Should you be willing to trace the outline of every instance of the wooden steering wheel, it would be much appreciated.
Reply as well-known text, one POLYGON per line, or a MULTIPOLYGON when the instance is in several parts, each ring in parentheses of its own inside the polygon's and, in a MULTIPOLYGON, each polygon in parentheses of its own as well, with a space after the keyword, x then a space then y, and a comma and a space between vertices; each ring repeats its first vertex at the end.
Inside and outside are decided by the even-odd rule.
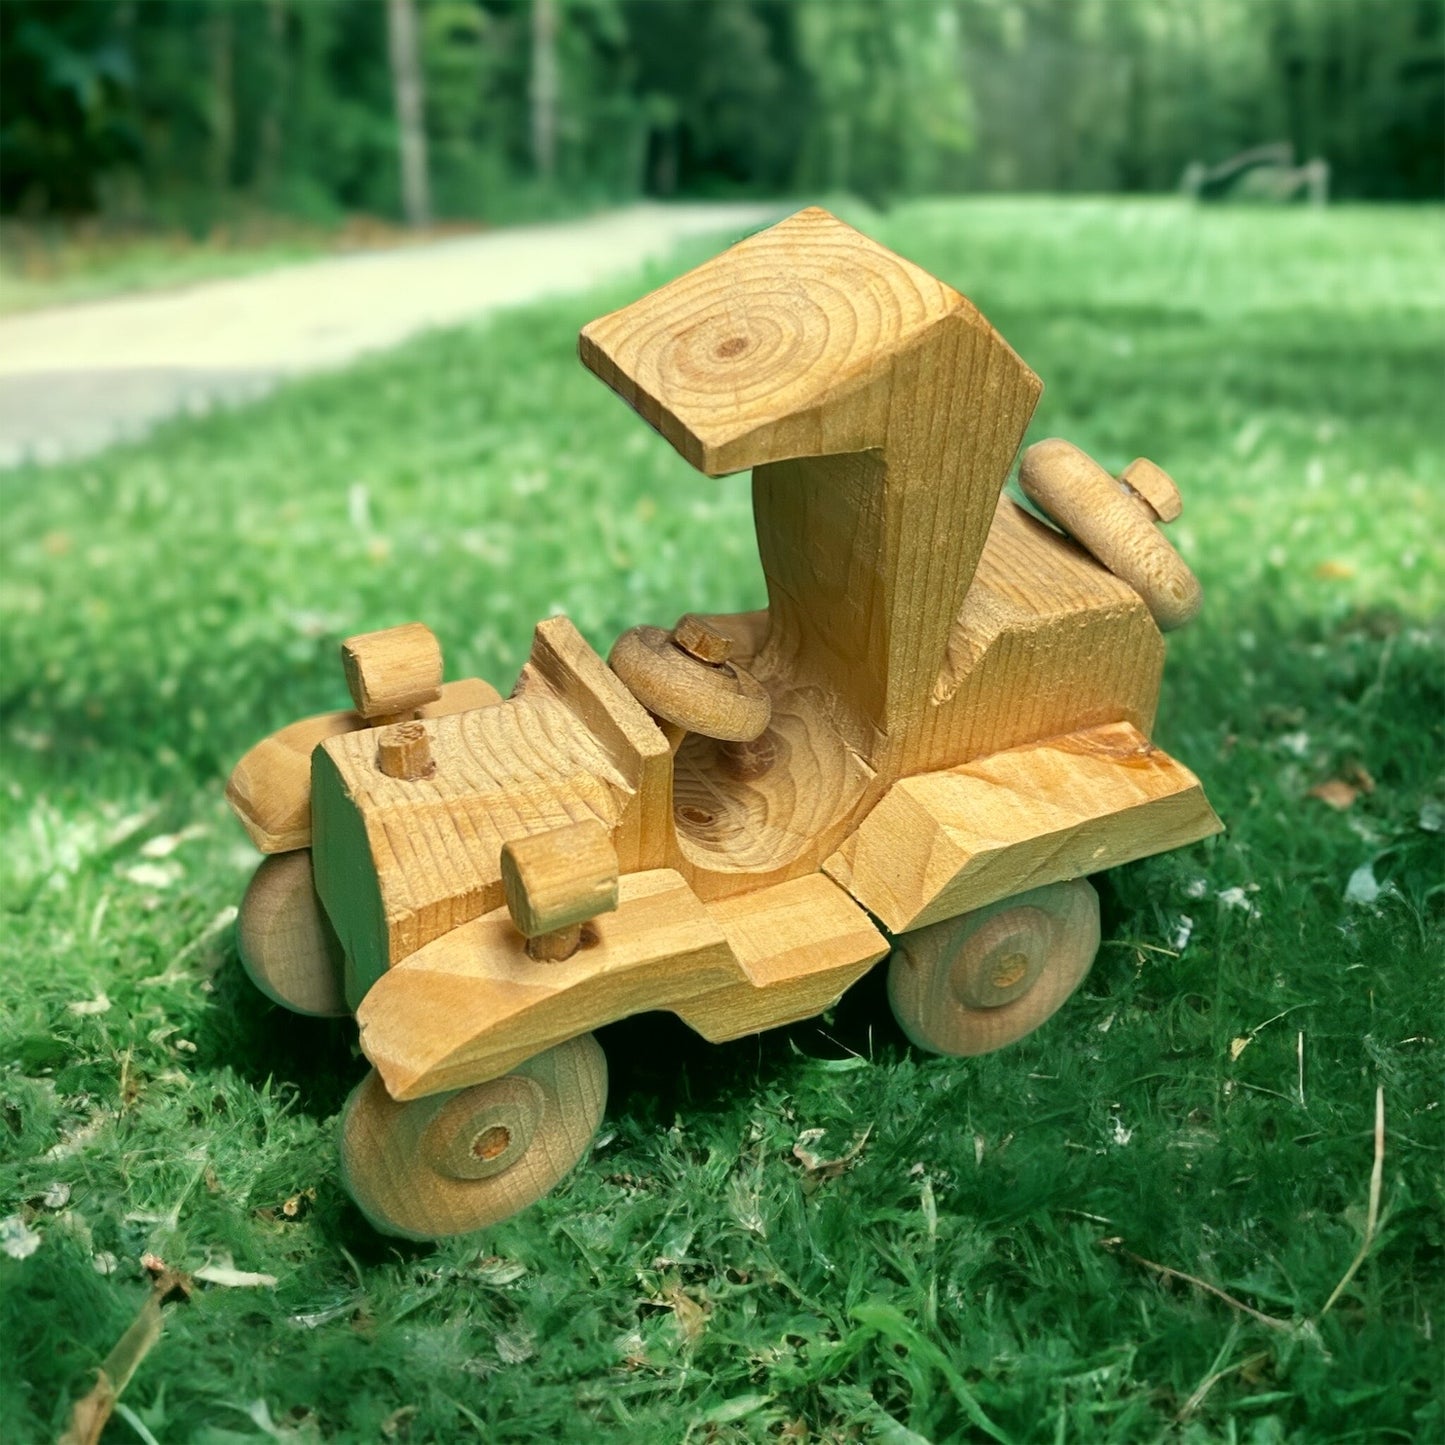
POLYGON ((748 743, 762 736, 771 721, 771 703, 765 690, 752 674, 729 660, 732 641, 691 614, 683 618, 672 632, 653 626, 637 626, 620 635, 609 656, 610 667, 648 711, 672 726, 724 742, 748 743))

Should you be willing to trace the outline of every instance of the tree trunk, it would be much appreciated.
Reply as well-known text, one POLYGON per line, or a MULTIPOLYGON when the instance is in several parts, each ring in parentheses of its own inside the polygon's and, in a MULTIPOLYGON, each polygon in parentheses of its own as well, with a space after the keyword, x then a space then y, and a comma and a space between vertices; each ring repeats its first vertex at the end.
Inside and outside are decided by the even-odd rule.
POLYGON ((544 180, 550 180, 555 172, 558 92, 558 71, 556 49, 557 14, 555 0, 532 0, 532 59, 530 92, 532 153, 536 172, 544 180))
POLYGON ((268 92, 263 104, 258 137, 255 189, 264 202, 273 202, 281 170, 285 129, 286 101, 289 78, 289 58, 287 50, 287 29, 286 0, 267 0, 267 60, 268 92))
POLYGON ((389 57, 398 130, 403 207, 407 223, 415 228, 430 225, 431 215, 424 110, 424 96, 414 0, 388 0, 389 57))
POLYGON ((214 204, 221 204, 229 192, 235 139, 234 36, 231 11, 222 4, 212 7, 208 27, 208 44, 210 63, 210 177, 214 204))

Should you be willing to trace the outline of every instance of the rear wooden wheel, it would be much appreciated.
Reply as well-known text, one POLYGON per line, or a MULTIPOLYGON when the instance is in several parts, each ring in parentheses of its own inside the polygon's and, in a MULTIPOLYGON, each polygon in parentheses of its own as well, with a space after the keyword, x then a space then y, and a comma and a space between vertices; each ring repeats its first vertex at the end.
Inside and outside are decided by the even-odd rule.
POLYGON ((344 1016, 349 1012, 343 992, 344 953, 316 894, 309 848, 266 857, 256 871, 240 906, 237 923, 237 943, 242 964, 255 986, 273 1001, 298 1013, 321 1017, 344 1016))
POLYGON ((1046 886, 899 937, 888 970, 888 990, 895 1017, 912 1042, 923 1049, 955 1056, 972 1056, 997 1050, 1026 1036, 1052 1016, 1077 987, 1092 965, 1100 940, 1098 896, 1087 880, 1075 880, 1046 886))
POLYGON ((341 1155, 345 1186, 370 1223, 382 1233, 423 1240, 471 1232, 507 1218, 548 1193, 581 1158, 597 1129, 605 1104, 607 1077, 605 1055, 590 1033, 535 1056, 508 1075, 469 1088, 402 1103, 392 1100, 374 1069, 351 1094, 342 1116, 341 1155))

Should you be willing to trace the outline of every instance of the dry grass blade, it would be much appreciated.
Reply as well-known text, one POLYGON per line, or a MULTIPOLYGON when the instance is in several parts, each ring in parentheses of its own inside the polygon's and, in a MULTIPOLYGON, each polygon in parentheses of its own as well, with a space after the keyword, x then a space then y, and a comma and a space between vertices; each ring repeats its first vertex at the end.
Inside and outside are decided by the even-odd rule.
POLYGON ((1202 1279, 1147 1259, 1123 1247, 1117 1239, 1100 1240, 1101 1245, 1162 1276, 1190 1284, 1216 1297, 1231 1307, 1271 1329, 1288 1334, 1295 1334, 1299 1328, 1293 1323, 1276 1318, 1253 1308, 1214 1285, 1202 1279))
POLYGON ((1270 1359, 1270 1351, 1263 1351, 1235 1363, 1209 1373, 1187 1400, 1176 1417, 1178 1423, 1184 1423, 1196 1412, 1215 1385, 1232 1374, 1247 1370, 1270 1359))
POLYGON ((161 1336, 163 1325, 162 1308, 171 1299, 189 1299, 190 1287, 188 1278, 178 1271, 162 1269, 154 1279, 151 1291, 132 1322, 111 1350, 100 1367, 95 1385, 73 1407, 69 1425, 57 1445, 96 1445, 124 1389, 145 1357, 161 1336))
POLYGON ((1385 1144, 1385 1119, 1383 1086, 1379 1086, 1376 1093, 1374 1140, 1374 1158, 1370 1181, 1366 1222, 1360 1249, 1320 1312, 1320 1319, 1329 1312, 1367 1258, 1373 1243, 1378 1224, 1382 1187, 1385 1144))

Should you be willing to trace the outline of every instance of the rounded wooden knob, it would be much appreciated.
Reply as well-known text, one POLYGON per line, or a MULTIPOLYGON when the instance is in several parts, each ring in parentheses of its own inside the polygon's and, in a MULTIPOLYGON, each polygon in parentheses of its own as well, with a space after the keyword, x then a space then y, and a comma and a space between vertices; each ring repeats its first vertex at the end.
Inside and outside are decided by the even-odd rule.
POLYGON ((728 661, 708 662, 685 649, 674 635, 658 627, 640 626, 621 634, 609 657, 609 664, 642 705, 659 718, 689 731, 723 741, 750 742, 766 731, 771 718, 771 704, 765 689, 750 673, 728 661))
POLYGON ((1033 445, 1024 453, 1019 478, 1022 490, 1060 526, 1143 599, 1161 630, 1172 630, 1190 621, 1202 606, 1202 590, 1196 576, 1154 524, 1177 517, 1182 509, 1177 489, 1167 474, 1142 458, 1129 466, 1121 483, 1075 445, 1060 439, 1050 439, 1033 445))

